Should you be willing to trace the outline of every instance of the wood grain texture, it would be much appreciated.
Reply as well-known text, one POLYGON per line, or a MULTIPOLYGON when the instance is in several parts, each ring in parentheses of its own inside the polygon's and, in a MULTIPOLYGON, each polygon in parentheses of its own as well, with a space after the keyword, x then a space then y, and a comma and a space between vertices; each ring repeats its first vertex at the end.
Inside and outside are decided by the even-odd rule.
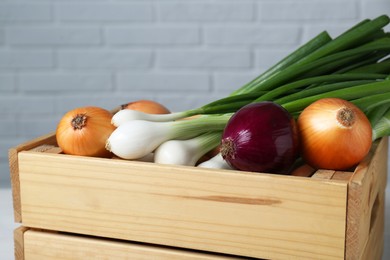
POLYGON ((153 245, 140 244, 88 237, 69 235, 71 234, 56 234, 39 231, 30 230, 24 233, 25 256, 25 260, 77 260, 96 259, 115 260, 119 259, 124 260, 131 260, 135 259, 140 260, 148 260, 152 259, 157 260, 223 260, 244 259, 240 257, 226 256, 193 251, 176 249, 176 248, 161 247, 153 245))
POLYGON ((366 260, 370 260, 374 259, 381 260, 382 258, 384 246, 384 241, 385 219, 385 202, 384 204, 385 194, 383 193, 378 195, 377 200, 377 204, 374 203, 373 212, 371 213, 370 228, 369 235, 363 251, 361 259, 366 260))
POLYGON ((27 226, 152 243, 253 257, 280 259, 293 256, 302 259, 312 259, 318 257, 329 259, 341 259, 344 255, 347 186, 345 182, 335 181, 331 182, 308 178, 204 169, 115 160, 25 151, 19 153, 20 188, 23 217, 23 224, 27 226))
POLYGON ((52 146, 56 144, 55 133, 51 133, 38 138, 37 138, 19 145, 10 149, 9 150, 9 159, 10 177, 12 190, 13 202, 14 214, 14 218, 15 222, 21 223, 22 221, 21 211, 20 194, 19 166, 18 161, 18 153, 22 151, 33 149, 41 145, 48 145, 52 146))
POLYGON ((383 250, 383 245, 384 209, 384 196, 387 180, 388 141, 386 137, 380 142, 373 143, 373 148, 369 154, 359 165, 356 169, 352 177, 348 186, 348 208, 346 238, 346 259, 365 259, 370 260, 377 259, 379 260, 383 250), (376 241, 374 244, 372 241, 376 241))

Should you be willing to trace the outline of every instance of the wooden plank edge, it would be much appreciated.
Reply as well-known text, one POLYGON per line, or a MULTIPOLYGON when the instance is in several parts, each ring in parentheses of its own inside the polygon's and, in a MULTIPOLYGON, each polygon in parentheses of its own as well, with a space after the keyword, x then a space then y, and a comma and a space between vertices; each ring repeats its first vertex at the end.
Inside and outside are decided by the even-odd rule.
POLYGON ((21 223, 22 219, 21 214, 21 208, 20 187, 19 173, 18 158, 18 151, 16 148, 13 148, 9 149, 9 160, 10 178, 12 191, 13 207, 14 217, 14 221, 18 223, 21 223))
POLYGON ((24 260, 24 234, 29 228, 22 226, 20 226, 14 230, 14 254, 15 260, 24 260))
POLYGON ((29 150, 41 145, 55 145, 56 143, 55 133, 52 133, 45 135, 19 145, 15 147, 9 149, 8 154, 9 158, 9 162, 10 176, 12 192, 13 201, 14 217, 14 221, 18 223, 22 222, 21 208, 20 187, 19 172, 18 157, 18 153, 25 150, 29 150))

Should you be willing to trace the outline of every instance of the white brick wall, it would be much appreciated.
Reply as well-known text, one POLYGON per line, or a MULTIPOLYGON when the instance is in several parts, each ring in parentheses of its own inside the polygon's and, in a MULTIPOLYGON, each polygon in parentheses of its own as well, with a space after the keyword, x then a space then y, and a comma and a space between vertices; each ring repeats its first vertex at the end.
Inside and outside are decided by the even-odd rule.
POLYGON ((371 18, 381 14, 390 14, 390 0, 384 0, 226 0, 95 0, 62 1, 56 0, 0 0, 0 183, 7 185, 9 177, 7 158, 7 148, 54 130, 59 119, 64 112, 78 106, 93 105, 111 108, 128 101, 144 98, 160 101, 172 110, 193 108, 225 95, 250 80, 316 34, 325 29, 335 36, 364 18, 371 18))

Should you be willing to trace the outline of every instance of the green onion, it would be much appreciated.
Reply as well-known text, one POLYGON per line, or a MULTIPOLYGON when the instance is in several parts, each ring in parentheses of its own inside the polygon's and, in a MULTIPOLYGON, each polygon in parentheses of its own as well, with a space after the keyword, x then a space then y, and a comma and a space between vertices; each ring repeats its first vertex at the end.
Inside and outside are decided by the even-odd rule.
POLYGON ((388 84, 387 85, 387 90, 383 89, 383 91, 379 91, 378 94, 373 95, 369 94, 366 96, 361 97, 350 101, 353 103, 361 109, 366 113, 370 110, 382 105, 386 105, 390 103, 390 81, 386 81, 382 83, 388 84), (384 92, 386 93, 381 93, 384 92))
POLYGON ((106 145, 107 150, 112 152, 119 157, 126 159, 138 159, 143 157, 154 151, 159 146, 163 143, 169 140, 180 139, 188 139, 193 138, 206 132, 215 131, 222 131, 231 116, 227 114, 222 116, 214 115, 216 116, 201 117, 189 120, 185 120, 169 122, 154 122, 143 120, 134 120, 123 123, 115 129, 108 139, 106 145))
POLYGON ((122 149, 117 155, 125 154, 125 158, 135 158, 147 152, 153 151, 162 143, 174 139, 189 140, 198 140, 198 144, 203 142, 202 151, 215 145, 215 142, 233 113, 249 103, 265 101, 272 101, 281 105, 297 119, 303 109, 315 101, 323 98, 336 97, 350 101, 363 110, 367 115, 376 132, 376 138, 384 136, 382 126, 390 130, 390 59, 386 59, 390 54, 390 35, 382 29, 390 22, 389 16, 383 15, 371 20, 367 19, 357 24, 334 39, 325 31, 315 37, 251 81, 234 91, 230 95, 197 108, 165 115, 146 115, 136 111, 120 111, 114 115, 113 122, 118 128, 114 131, 131 131, 128 122, 141 121, 133 119, 139 119, 156 122, 149 122, 151 128, 155 127, 155 135, 147 138, 141 136, 152 131, 147 128, 137 136, 130 138, 128 133, 112 139, 122 149), (186 120, 177 120, 199 114, 198 118, 186 120), (144 146, 150 147, 141 152, 134 150, 144 146), (137 143, 138 148, 134 148, 132 142, 137 143), (147 143, 140 144, 141 139, 147 143))
POLYGON ((242 87, 233 92, 231 95, 234 95, 251 92, 251 89, 263 80, 271 76, 293 64, 301 60, 309 54, 318 49, 324 45, 332 40, 327 32, 322 32, 302 46, 280 61, 266 71, 250 82, 246 84, 242 87))
POLYGON ((373 126, 373 131, 372 140, 374 141, 385 136, 389 136, 390 134, 390 109, 387 109, 386 113, 384 113, 383 117, 376 122, 373 126))
POLYGON ((334 83, 330 84, 326 84, 315 87, 302 91, 285 96, 279 99, 274 100, 274 102, 281 104, 282 104, 296 100, 306 97, 314 96, 315 95, 328 92, 335 90, 366 84, 373 83, 376 81, 372 80, 359 80, 357 81, 350 81, 334 83))
POLYGON ((317 83, 329 82, 327 83, 336 82, 340 82, 352 80, 365 80, 369 79, 373 80, 378 79, 382 79, 386 77, 386 75, 380 74, 356 74, 358 73, 352 74, 335 74, 319 76, 315 77, 307 78, 290 83, 279 87, 272 90, 256 99, 255 102, 271 100, 281 96, 288 91, 306 86, 317 83))
POLYGON ((371 126, 374 127, 377 123, 385 114, 390 107, 390 104, 387 104, 383 105, 377 106, 372 109, 368 110, 365 111, 365 113, 370 122, 371 126))
POLYGON ((303 110, 307 106, 316 101, 323 98, 335 97, 347 100, 351 100, 362 98, 360 101, 356 100, 355 104, 359 106, 363 109, 369 106, 374 106, 375 104, 369 102, 374 102, 386 97, 379 97, 381 93, 388 92, 386 94, 390 95, 390 82, 390 81, 384 81, 372 83, 350 87, 343 89, 331 91, 304 98, 298 100, 285 103, 281 105, 290 112, 294 112, 303 110), (375 96, 375 98, 370 99, 371 95, 375 96), (375 94, 380 94, 377 97, 375 94))
POLYGON ((172 164, 181 165, 194 166, 202 156, 218 145, 221 139, 221 131, 215 132, 207 132, 193 138, 184 140, 169 140, 163 143, 155 150, 154 155, 154 162, 162 164, 172 164))
POLYGON ((376 65, 380 62, 382 58, 386 57, 388 55, 388 51, 378 51, 380 52, 375 52, 366 56, 362 59, 349 65, 343 67, 335 71, 334 73, 338 74, 347 73, 386 73, 380 68, 371 68, 372 65, 376 65))

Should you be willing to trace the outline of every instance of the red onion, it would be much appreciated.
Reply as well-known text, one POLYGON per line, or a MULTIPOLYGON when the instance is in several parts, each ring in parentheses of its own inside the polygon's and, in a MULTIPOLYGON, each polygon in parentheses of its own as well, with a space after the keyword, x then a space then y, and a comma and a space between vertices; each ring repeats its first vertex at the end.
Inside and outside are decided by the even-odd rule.
POLYGON ((231 117, 226 126, 223 133, 221 147, 221 153, 223 157, 229 165, 236 169, 245 171, 287 174, 297 158, 299 153, 298 144, 298 136, 296 124, 294 118, 282 107, 276 103, 265 101, 244 106, 231 117))

